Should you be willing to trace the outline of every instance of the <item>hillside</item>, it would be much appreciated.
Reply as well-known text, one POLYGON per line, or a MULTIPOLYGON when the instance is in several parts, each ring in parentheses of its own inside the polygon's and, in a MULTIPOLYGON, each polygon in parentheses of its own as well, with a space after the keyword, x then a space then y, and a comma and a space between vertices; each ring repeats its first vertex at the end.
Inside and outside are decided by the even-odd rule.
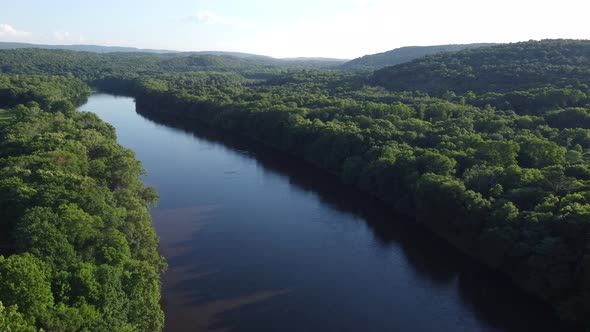
POLYGON ((249 57, 229 55, 221 53, 217 54, 186 53, 170 54, 135 53, 108 53, 104 54, 63 50, 37 49, 13 49, 11 50, 0 50, 0 73, 17 74, 41 74, 64 75, 70 74, 87 81, 91 81, 114 74, 121 75, 135 75, 173 72, 212 71, 250 73, 255 72, 259 74, 294 69, 320 69, 336 66, 337 62, 312 59, 298 60, 283 60, 259 56, 249 57))
POLYGON ((131 47, 112 46, 90 45, 83 45, 79 44, 73 45, 59 45, 37 44, 13 42, 0 42, 0 49, 15 49, 28 48, 51 49, 55 49, 75 51, 99 53, 133 52, 152 53, 178 53, 178 51, 153 49, 143 49, 131 47))
MULTIPOLYGON (((211 56, 224 58, 228 61, 235 60, 254 61, 257 65, 276 66, 302 67, 309 68, 326 68, 335 67, 344 63, 348 59, 321 58, 311 57, 285 58, 275 58, 268 56, 248 53, 220 51, 198 51, 184 52, 172 50, 145 49, 130 47, 91 45, 53 45, 12 42, 0 42, 0 50, 38 49, 45 50, 61 50, 79 52, 84 52, 111 55, 115 55, 112 53, 147 53, 157 55, 162 55, 172 57, 198 57, 203 58, 211 56)), ((131 57, 134 55, 127 55, 131 57)), ((141 56, 136 54, 135 56, 141 56)))
POLYGON ((481 54, 493 54, 493 58, 483 68, 472 67, 473 81, 497 79, 482 69, 504 74, 511 79, 505 93, 491 93, 483 86, 476 92, 458 96, 453 91, 461 81, 447 81, 440 99, 418 91, 398 92, 356 84, 357 74, 332 71, 312 71, 290 72, 254 84, 226 74, 196 73, 148 77, 135 80, 134 96, 140 112, 190 123, 196 122, 246 135, 275 148, 304 159, 338 176, 343 181, 379 198, 400 213, 406 214, 473 257, 511 278, 517 285, 553 305, 561 318, 580 327, 590 327, 590 222, 590 133, 589 88, 575 78, 577 74, 560 75, 570 67, 555 65, 580 63, 575 69, 581 72, 590 68, 581 54, 587 41, 542 41, 497 47, 489 52, 480 49, 481 54), (547 55, 534 63, 545 81, 523 91, 515 90, 532 85, 529 77, 509 70, 514 63, 531 61, 536 53, 547 55))
POLYGON ((376 70, 387 66, 391 66, 411 61, 418 58, 428 55, 443 52, 454 52, 466 49, 496 45, 491 43, 478 43, 474 44, 443 45, 429 46, 413 46, 403 47, 381 53, 369 55, 354 59, 343 64, 338 68, 346 70, 376 70))
POLYGON ((314 65, 318 68, 338 69, 336 68, 350 60, 346 59, 332 58, 314 57, 298 57, 294 58, 282 58, 278 60, 294 65, 301 64, 307 64, 309 67, 314 65))
POLYGON ((454 53, 444 53, 432 55, 407 63, 381 69, 375 72, 369 80, 371 84, 381 86, 393 91, 413 91, 417 90, 438 94, 448 91, 463 93, 470 91, 477 93, 492 92, 506 92, 551 86, 562 87, 578 82, 590 84, 590 40, 543 40, 499 45, 491 47, 469 49, 454 53))
MULTIPOLYGON (((121 94, 130 94, 135 98, 138 112, 219 128, 250 137, 269 146, 305 160, 380 199, 397 212, 411 217, 474 258, 503 273, 522 288, 551 304, 562 319, 580 327, 590 328, 590 134, 590 41, 546 40, 502 45, 434 55, 377 71, 368 81, 377 87, 366 86, 363 75, 343 71, 285 70, 290 67, 268 66, 231 57, 155 55, 120 53, 109 55, 46 50, 0 51, 0 69, 16 74, 39 73, 70 73, 87 81, 100 90, 121 94), (268 80, 248 80, 251 70, 268 75, 268 80)), ((10 89, 10 95, 18 103, 25 83, 10 89)))

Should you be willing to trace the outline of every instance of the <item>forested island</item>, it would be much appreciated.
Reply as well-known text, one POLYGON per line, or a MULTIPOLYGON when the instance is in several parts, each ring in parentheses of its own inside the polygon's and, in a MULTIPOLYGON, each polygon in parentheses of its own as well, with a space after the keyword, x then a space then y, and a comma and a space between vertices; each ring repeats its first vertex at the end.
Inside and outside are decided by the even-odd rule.
POLYGON ((563 320, 582 328, 590 327, 590 41, 546 40, 483 47, 435 54, 365 74, 317 68, 317 64, 279 64, 260 59, 244 59, 223 55, 170 55, 131 53, 101 54, 29 49, 0 51, 0 97, 2 137, 0 144, 0 210, 4 258, 0 259, 0 298, 3 302, 1 324, 19 324, 30 329, 107 330, 107 326, 120 326, 117 330, 160 330, 164 322, 159 303, 159 276, 165 266, 157 251, 157 238, 151 226, 147 206, 155 202, 156 194, 140 182, 141 167, 130 152, 116 145, 114 130, 91 114, 77 113, 73 106, 90 93, 88 87, 135 97, 140 112, 200 123, 241 134, 307 161, 387 203, 395 214, 408 215, 477 260, 509 276, 519 286, 552 305, 563 320))

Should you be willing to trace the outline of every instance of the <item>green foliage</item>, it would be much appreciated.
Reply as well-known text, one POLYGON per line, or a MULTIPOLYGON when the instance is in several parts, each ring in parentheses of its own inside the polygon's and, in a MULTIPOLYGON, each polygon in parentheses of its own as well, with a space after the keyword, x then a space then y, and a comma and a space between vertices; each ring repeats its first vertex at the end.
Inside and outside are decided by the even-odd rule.
POLYGON ((0 131, 0 226, 2 233, 0 244, 12 254, 7 257, 0 256, 0 298, 6 307, 0 307, 0 330, 5 331, 31 331, 40 328, 49 331, 138 331, 157 331, 163 328, 163 313, 160 307, 160 276, 166 266, 157 251, 158 242, 147 208, 158 200, 154 188, 145 188, 140 178, 143 169, 132 153, 116 143, 114 130, 94 115, 77 112, 70 101, 89 92, 86 85, 72 78, 54 78, 47 76, 23 77, 20 81, 15 75, 7 82, 17 82, 7 89, 23 89, 22 96, 34 98, 37 102, 16 106, 10 110, 18 115, 0 131), (55 94, 50 90, 42 92, 47 84, 55 84, 55 94))
POLYGON ((26 321, 22 314, 18 311, 18 307, 16 306, 5 307, 0 300, 0 330, 7 332, 36 332, 37 330, 32 324, 26 321))
POLYGON ((20 312, 32 322, 46 315, 53 305, 53 296, 51 290, 51 273, 50 266, 45 263, 40 259, 30 254, 26 253, 22 255, 13 255, 7 258, 0 256, 0 296, 7 305, 17 305, 20 312))
POLYGON ((12 117, 12 113, 7 110, 1 109, 0 110, 0 127, 1 127, 9 121, 12 117))
MULTIPOLYGON (((477 94, 492 92, 507 92, 512 93, 516 91, 549 86, 563 87, 569 84, 584 85, 585 91, 590 81, 590 42, 583 40, 544 40, 537 42, 533 41, 470 49, 452 53, 441 53, 417 59, 411 62, 385 68, 375 72, 371 78, 371 82, 389 89, 410 91, 419 90, 431 93, 442 93, 449 90, 462 94, 470 90, 477 94)), ((551 104, 560 100, 552 95, 551 104)), ((518 99, 527 99, 525 95, 518 99)))
POLYGON ((132 77, 154 74, 206 71, 231 72, 238 72, 258 78, 284 70, 305 69, 317 69, 335 67, 343 62, 339 60, 321 59, 276 59, 268 57, 243 57, 236 54, 205 54, 193 53, 155 54, 135 52, 101 53, 81 52, 53 49, 28 49, 0 50, 0 73, 12 74, 73 76, 86 81, 97 81, 115 75, 127 77, 132 77))
MULTIPOLYGON (((589 234, 590 226, 585 218, 590 201, 583 194, 576 200, 566 198, 589 190, 590 131, 585 127, 587 88, 573 80, 560 82, 561 87, 539 87, 523 83, 524 91, 495 92, 493 84, 462 96, 453 92, 454 86, 445 86, 440 99, 418 92, 391 92, 362 86, 356 76, 347 73, 303 71, 280 74, 265 81, 251 81, 242 76, 213 73, 158 75, 130 80, 139 112, 165 119, 169 115, 235 131, 305 159, 395 206, 401 212, 409 214, 457 246, 511 276, 519 284, 555 305, 564 317, 586 325, 580 305, 569 305, 586 286, 581 282, 588 272, 580 269, 564 269, 564 266, 579 266, 588 249, 588 238, 577 234, 589 234), (550 248, 541 254, 534 248, 550 248)), ((492 47, 462 52, 498 52, 502 51, 492 47)), ((544 47, 542 42, 523 47, 526 56, 527 47, 544 47)), ((546 42, 549 48, 566 42, 546 42)))
POLYGON ((36 75, 12 75, 0 74, 0 107, 11 107, 20 104, 25 104, 33 102, 46 109, 50 109, 58 111, 63 111, 63 107, 70 101, 77 104, 83 102, 90 92, 90 90, 86 84, 80 80, 72 78, 58 76, 36 75))
MULTIPOLYGON (((590 41, 550 40, 502 45, 433 55, 375 72, 367 83, 362 76, 343 72, 252 67, 240 68, 215 58, 157 56, 125 54, 107 56, 57 51, 0 51, 4 72, 65 74, 69 72, 103 90, 134 95, 139 112, 167 121, 198 122, 234 131, 307 160, 410 215, 458 247, 511 277, 517 284, 553 304, 563 318, 590 327, 590 145, 589 113, 590 41)), ((49 267, 52 301, 40 307, 50 314, 25 313, 41 328, 70 324, 93 330, 159 330, 164 319, 158 304, 159 275, 164 266, 157 252, 157 241, 145 206, 155 202, 154 190, 145 189, 138 176, 143 171, 131 152, 116 145, 114 130, 92 115, 75 113, 69 104, 53 100, 47 104, 42 97, 37 104, 14 106, 0 142, 0 201, 1 227, 15 236, 5 238, 20 255, 32 255, 49 267)))
POLYGON ((340 69, 349 70, 374 70, 407 62, 427 55, 445 52, 450 52, 459 51, 465 49, 488 46, 492 46, 494 44, 477 43, 479 44, 448 45, 426 46, 415 46, 403 47, 381 53, 364 56, 347 62, 339 66, 340 69))

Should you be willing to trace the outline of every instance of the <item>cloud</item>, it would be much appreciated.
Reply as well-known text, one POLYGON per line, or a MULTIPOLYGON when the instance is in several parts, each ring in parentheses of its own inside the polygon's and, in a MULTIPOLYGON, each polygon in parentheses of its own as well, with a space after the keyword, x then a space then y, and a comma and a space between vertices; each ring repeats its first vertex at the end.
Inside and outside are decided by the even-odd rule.
POLYGON ((12 26, 8 24, 0 24, 0 37, 28 37, 32 34, 29 32, 18 30, 12 26))
POLYGON ((193 15, 185 17, 185 21, 201 23, 208 24, 218 24, 225 23, 225 19, 222 17, 208 10, 201 10, 203 11, 199 11, 196 15, 193 15))

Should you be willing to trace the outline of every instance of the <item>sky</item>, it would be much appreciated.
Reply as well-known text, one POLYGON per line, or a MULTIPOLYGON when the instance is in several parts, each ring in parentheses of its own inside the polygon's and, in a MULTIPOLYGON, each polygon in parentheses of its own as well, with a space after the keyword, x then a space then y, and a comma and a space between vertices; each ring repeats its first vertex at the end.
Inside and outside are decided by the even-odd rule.
POLYGON ((51 44, 90 44, 190 51, 218 50, 261 54, 276 57, 326 57, 350 59, 406 46, 494 42, 498 43, 557 38, 590 39, 590 25, 587 18, 590 11, 590 1, 586 0, 446 0, 285 0, 74 0, 0 0, 0 41, 9 41, 51 44))

